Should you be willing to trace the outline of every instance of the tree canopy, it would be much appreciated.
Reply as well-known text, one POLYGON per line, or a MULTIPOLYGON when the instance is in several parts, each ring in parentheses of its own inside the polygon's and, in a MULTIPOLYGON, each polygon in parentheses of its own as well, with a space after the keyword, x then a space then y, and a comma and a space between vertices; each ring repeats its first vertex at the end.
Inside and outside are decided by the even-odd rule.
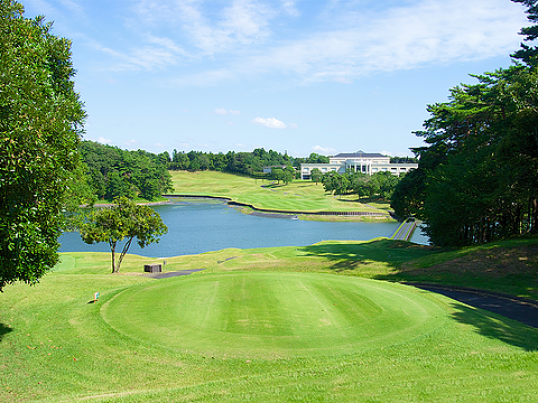
POLYGON ((114 198, 114 206, 93 211, 88 221, 81 228, 81 235, 84 242, 90 244, 105 242, 109 243, 111 250, 112 273, 119 272, 121 264, 125 255, 128 251, 133 240, 136 236, 138 245, 142 248, 150 244, 159 242, 159 236, 167 233, 167 228, 157 212, 147 206, 142 205, 138 205, 125 197, 114 198), (118 260, 116 260, 116 248, 119 242, 125 240, 126 240, 122 248, 118 260))
POLYGON ((117 197, 125 196, 129 198, 138 197, 153 200, 172 189, 172 181, 167 169, 170 161, 169 153, 154 154, 143 150, 131 151, 123 150, 119 148, 90 141, 83 141, 79 146, 81 154, 87 167, 87 181, 93 194, 99 199, 111 200, 117 197))
POLYGON ((398 215, 414 215, 425 220, 426 230, 432 242, 439 245, 460 245, 489 242, 501 238, 529 233, 537 233, 538 202, 538 72, 536 67, 516 64, 508 68, 477 76, 478 83, 473 85, 462 85, 451 89, 450 102, 427 106, 431 116, 424 124, 425 131, 416 132, 429 145, 415 150, 420 158, 418 170, 401 182, 392 200, 392 205, 398 215))
POLYGON ((81 202, 80 186, 83 174, 80 156, 77 150, 85 114, 82 103, 74 89, 73 79, 75 72, 71 63, 70 41, 51 34, 51 23, 45 23, 43 17, 25 19, 23 5, 13 0, 0 0, 0 290, 7 284, 17 281, 36 283, 41 276, 58 262, 58 238, 66 222, 65 210, 81 202))
POLYGON ((401 178, 405 178, 404 174, 400 177, 393 175, 389 172, 377 172, 371 175, 365 173, 349 171, 343 174, 335 172, 327 172, 320 178, 326 191, 336 195, 357 194, 359 201, 361 197, 369 197, 370 201, 375 196, 385 200, 389 200, 401 178))
POLYGON ((263 172, 263 168, 271 166, 291 165, 290 159, 286 154, 282 154, 272 150, 267 151, 263 148, 258 148, 251 152, 240 152, 230 151, 226 153, 207 153, 199 151, 179 152, 176 150, 173 151, 169 165, 169 169, 176 170, 213 170, 249 176, 259 178, 269 176, 263 172))
MULTIPOLYGON (((478 82, 474 84, 462 84, 451 89, 449 101, 427 106, 431 117, 424 122, 424 130, 416 132, 428 145, 414 150, 419 158, 419 168, 401 181, 393 195, 391 204, 397 215, 403 217, 413 215, 425 220, 427 233, 434 244, 454 246, 489 242, 507 237, 538 233, 538 49, 522 43, 520 50, 511 55, 517 60, 511 67, 473 76, 478 82)), ((535 24, 520 31, 527 42, 538 38, 538 0, 511 0, 527 6, 528 19, 535 24)))

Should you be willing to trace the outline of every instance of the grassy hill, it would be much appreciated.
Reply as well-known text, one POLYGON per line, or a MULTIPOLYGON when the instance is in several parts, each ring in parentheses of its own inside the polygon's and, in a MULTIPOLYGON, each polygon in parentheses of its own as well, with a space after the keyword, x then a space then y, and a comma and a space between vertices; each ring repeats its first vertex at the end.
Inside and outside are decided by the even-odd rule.
POLYGON ((174 188, 174 194, 203 196, 226 197, 238 202, 250 205, 256 208, 295 212, 300 211, 310 212, 329 211, 355 211, 374 212, 387 214, 388 203, 371 203, 364 199, 359 202, 355 196, 351 198, 337 198, 325 193, 323 186, 310 181, 296 180, 287 185, 282 184, 278 185, 272 181, 243 177, 215 171, 192 172, 182 171, 170 171, 174 188))
POLYGON ((19 284, 8 286, 0 296, 0 402, 330 402, 392 401, 405 402, 439 401, 451 402, 536 401, 538 350, 538 331, 492 313, 474 309, 440 295, 381 280, 434 281, 488 288, 538 299, 536 238, 449 251, 383 239, 366 242, 325 242, 311 246, 241 250, 235 249, 167 259, 166 271, 202 268, 206 269, 188 276, 156 280, 141 276, 143 264, 159 260, 128 254, 119 275, 109 275, 109 253, 63 253, 62 262, 35 287, 19 284), (91 302, 96 291, 102 295, 98 302, 91 302))

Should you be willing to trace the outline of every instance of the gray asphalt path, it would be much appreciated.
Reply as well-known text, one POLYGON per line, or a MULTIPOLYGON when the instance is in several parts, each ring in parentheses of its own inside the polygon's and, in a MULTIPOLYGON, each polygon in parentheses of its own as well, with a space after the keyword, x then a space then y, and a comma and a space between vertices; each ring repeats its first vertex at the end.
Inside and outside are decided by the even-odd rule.
POLYGON ((201 271, 206 269, 193 269, 189 270, 186 270, 171 272, 160 273, 148 274, 144 276, 149 277, 157 279, 161 279, 179 276, 182 276, 192 274, 192 273, 201 271))
POLYGON ((520 322, 532 327, 538 328, 538 302, 526 299, 491 292, 438 285, 426 284, 416 284, 408 283, 408 284, 424 290, 435 292, 474 307, 490 311, 520 322))

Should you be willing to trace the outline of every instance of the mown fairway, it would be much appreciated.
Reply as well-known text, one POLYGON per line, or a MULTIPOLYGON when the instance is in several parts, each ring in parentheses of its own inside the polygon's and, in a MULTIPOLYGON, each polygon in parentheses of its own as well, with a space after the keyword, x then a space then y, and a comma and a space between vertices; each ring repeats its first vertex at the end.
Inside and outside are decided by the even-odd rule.
POLYGON ((385 204, 379 204, 380 210, 373 207, 366 206, 367 201, 357 202, 355 195, 352 201, 339 199, 325 193, 323 186, 310 181, 294 181, 287 185, 272 185, 273 181, 259 180, 213 171, 194 172, 180 171, 170 171, 173 182, 175 194, 227 197, 237 202, 248 204, 257 208, 272 209, 283 211, 305 211, 309 212, 328 211, 365 211, 387 213, 384 209, 389 207, 385 204))
MULTIPOLYGON (((19 284, 8 286, 0 296, 0 401, 5 402, 376 402, 465 402, 538 401, 535 386, 538 381, 538 331, 500 316, 468 307, 439 295, 400 285, 360 278, 427 277, 425 261, 435 262, 432 278, 465 257, 486 253, 493 264, 514 254, 515 262, 535 264, 536 240, 445 253, 399 242, 383 240, 362 243, 330 242, 308 247, 232 250, 169 259, 166 269, 207 268, 190 276, 156 280, 140 276, 142 265, 155 260, 130 255, 125 259, 123 275, 109 275, 109 254, 63 254, 63 263, 35 287, 19 284), (102 293, 99 302, 91 303, 94 291, 102 293)), ((535 295, 534 272, 521 284, 520 293, 535 295)), ((457 277, 471 283, 481 274, 460 270, 457 277)), ((505 271, 503 283, 518 284, 514 273, 505 271)), ((484 271, 479 282, 484 284, 488 274, 484 271)))
POLYGON ((104 305, 101 312, 107 323, 117 330, 133 338, 195 353, 210 353, 214 355, 257 356, 267 358, 278 356, 340 355, 352 353, 364 347, 379 347, 402 342, 429 333, 443 325, 446 320, 445 312, 436 304, 403 287, 387 283, 322 274, 298 273, 234 273, 228 274, 201 275, 167 280, 131 288, 120 293, 104 305))

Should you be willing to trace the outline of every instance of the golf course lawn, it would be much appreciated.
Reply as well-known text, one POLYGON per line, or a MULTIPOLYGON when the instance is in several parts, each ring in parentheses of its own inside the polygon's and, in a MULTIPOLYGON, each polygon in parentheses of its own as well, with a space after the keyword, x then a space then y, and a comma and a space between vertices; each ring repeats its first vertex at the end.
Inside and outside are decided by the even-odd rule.
MULTIPOLYGON (((128 254, 119 275, 108 274, 110 255, 99 253, 63 253, 62 262, 37 285, 12 284, 0 296, 0 402, 432 402, 511 402, 538 401, 538 330, 492 313, 475 309, 445 297, 409 286, 375 279, 437 279, 449 267, 455 268, 454 282, 465 281, 471 285, 487 283, 488 272, 470 273, 464 260, 487 254, 494 267, 514 255, 517 262, 534 265, 536 239, 510 242, 463 250, 445 251, 382 239, 369 242, 330 242, 299 248, 235 249, 167 259, 166 271, 200 268, 206 269, 190 275, 158 280, 142 276, 142 266, 157 260, 128 254), (99 301, 93 302, 94 292, 100 292, 99 301)), ((493 288, 509 281, 521 294, 536 297, 536 270, 532 274, 496 273, 493 288)))
POLYGON ((311 181, 295 180, 287 185, 274 183, 268 180, 248 178, 220 172, 212 171, 191 172, 185 171, 170 171, 174 188, 173 194, 184 195, 223 197, 261 209, 266 209, 282 211, 301 212, 340 211, 344 212, 355 211, 388 214, 388 203, 376 203, 363 199, 359 203, 356 196, 344 198, 335 197, 325 192, 322 183, 317 184, 311 181))

